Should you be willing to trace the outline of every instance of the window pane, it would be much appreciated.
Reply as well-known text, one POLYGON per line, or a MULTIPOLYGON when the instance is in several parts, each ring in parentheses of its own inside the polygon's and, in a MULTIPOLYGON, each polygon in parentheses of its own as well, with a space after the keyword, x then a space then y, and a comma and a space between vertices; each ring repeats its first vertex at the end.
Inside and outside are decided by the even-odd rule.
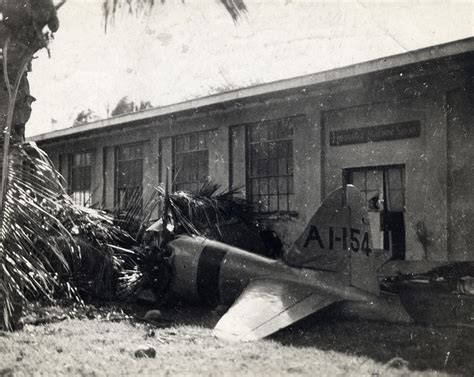
POLYGON ((260 212, 267 212, 269 211, 268 202, 268 196, 261 196, 259 200, 259 208, 260 212))
POLYGON ((268 158, 272 158, 271 159, 279 157, 278 156, 278 143, 276 142, 271 142, 269 143, 268 144, 268 158))
POLYGON ((288 178, 286 177, 282 177, 278 178, 278 190, 279 194, 287 194, 288 192, 288 178))
POLYGON ((295 208, 295 204, 294 203, 295 199, 295 195, 294 194, 290 194, 289 196, 288 194, 288 207, 291 208, 295 208))
POLYGON ((259 194, 262 195, 267 195, 268 193, 268 179, 266 178, 263 178, 259 179, 259 194))
POLYGON ((280 195, 278 196, 279 200, 279 210, 282 211, 287 211, 288 209, 288 196, 286 195, 280 195))
POLYGON ((264 159, 262 159, 258 161, 258 175, 261 176, 267 176, 268 174, 268 160, 264 159))
POLYGON ((251 165, 250 172, 251 177, 257 176, 258 174, 258 161, 251 161, 251 165))
POLYGON ((197 146, 198 140, 197 135, 193 134, 194 135, 190 135, 190 144, 189 149, 192 150, 197 150, 197 146))
POLYGON ((269 179, 269 194, 277 194, 278 192, 278 178, 274 177, 273 177, 269 179))
POLYGON ((288 193, 290 194, 294 194, 294 184, 293 179, 289 178, 288 181, 288 193))
POLYGON ((270 195, 269 198, 269 204, 268 208, 269 212, 273 212, 278 211, 278 196, 276 195, 270 195))
POLYGON ((281 158, 279 159, 278 160, 278 174, 281 175, 287 175, 288 172, 287 167, 288 164, 287 159, 281 158))
POLYGON ((287 174, 289 175, 293 175, 293 161, 292 159, 288 159, 288 164, 287 168, 288 173, 287 174))
POLYGON ((258 179, 252 179, 251 182, 251 192, 253 196, 257 196, 259 192, 259 190, 258 179))
POLYGON ((270 159, 269 162, 269 175, 272 176, 277 176, 278 174, 278 160, 276 159, 270 159))
POLYGON ((288 146, 287 141, 279 141, 278 144, 278 148, 277 146, 278 152, 278 157, 282 157, 286 158, 288 155, 288 146))

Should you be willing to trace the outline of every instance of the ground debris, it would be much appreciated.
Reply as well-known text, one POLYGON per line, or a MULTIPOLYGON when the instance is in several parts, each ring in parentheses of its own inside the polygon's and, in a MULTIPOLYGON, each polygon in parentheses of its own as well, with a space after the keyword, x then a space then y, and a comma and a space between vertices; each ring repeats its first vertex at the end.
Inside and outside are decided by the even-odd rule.
POLYGON ((60 322, 69 319, 85 319, 116 322, 132 320, 133 316, 128 314, 120 307, 112 305, 97 306, 93 305, 67 304, 44 305, 40 303, 34 303, 25 305, 22 318, 20 320, 20 325, 31 325, 36 326, 60 322))
POLYGON ((150 345, 141 345, 135 350, 134 355, 137 358, 155 358, 156 356, 156 352, 155 348, 150 345))
POLYGON ((0 371, 0 377, 13 377, 14 375, 14 370, 11 368, 1 368, 0 371))
POLYGON ((388 368, 393 368, 400 369, 406 367, 408 367, 409 364, 408 361, 407 361, 400 357, 394 357, 386 363, 385 362, 385 367, 388 368))

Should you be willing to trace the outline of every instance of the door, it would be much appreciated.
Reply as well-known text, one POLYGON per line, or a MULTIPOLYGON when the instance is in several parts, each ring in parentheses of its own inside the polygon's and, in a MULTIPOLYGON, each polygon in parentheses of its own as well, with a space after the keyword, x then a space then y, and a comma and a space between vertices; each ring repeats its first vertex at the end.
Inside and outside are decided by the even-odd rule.
POLYGON ((404 165, 393 165, 389 166, 380 166, 365 168, 351 168, 343 170, 343 176, 347 183, 353 184, 359 189, 366 200, 369 213, 369 218, 371 225, 371 233, 374 248, 381 248, 392 251, 393 259, 405 259, 405 222, 404 218, 405 210, 405 169, 404 165))

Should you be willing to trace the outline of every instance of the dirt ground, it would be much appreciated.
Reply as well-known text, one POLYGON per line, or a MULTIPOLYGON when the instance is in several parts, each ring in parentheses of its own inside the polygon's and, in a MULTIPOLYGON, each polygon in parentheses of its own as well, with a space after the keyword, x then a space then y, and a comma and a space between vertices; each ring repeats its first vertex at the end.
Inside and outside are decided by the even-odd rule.
POLYGON ((252 343, 231 343, 217 339, 212 334, 212 327, 219 318, 219 313, 200 308, 179 307, 163 310, 163 316, 174 320, 157 326, 124 316, 117 316, 103 311, 80 318, 71 315, 59 316, 55 322, 37 325, 27 324, 22 330, 12 333, 0 332, 0 376, 106 376, 195 376, 277 376, 286 375, 327 376, 347 375, 354 376, 421 376, 474 375, 474 329, 432 328, 415 325, 399 325, 371 322, 334 320, 325 315, 314 315, 264 340, 252 343), (133 353, 142 345, 152 346, 156 351, 156 358, 136 358, 133 353))

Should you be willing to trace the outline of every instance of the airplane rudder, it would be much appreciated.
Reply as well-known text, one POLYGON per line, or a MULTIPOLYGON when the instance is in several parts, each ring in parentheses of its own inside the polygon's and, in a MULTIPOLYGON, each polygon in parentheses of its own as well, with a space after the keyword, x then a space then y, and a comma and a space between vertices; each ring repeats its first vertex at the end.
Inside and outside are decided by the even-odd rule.
POLYGON ((352 226, 350 205, 356 197, 353 193, 356 188, 352 186, 347 186, 346 188, 340 187, 331 193, 323 202, 312 217, 306 226, 303 232, 284 256, 285 261, 292 266, 306 267, 337 272, 348 272, 350 265, 347 261, 349 254, 350 243, 355 241, 354 247, 360 248, 360 243, 358 239, 359 232, 352 226))

